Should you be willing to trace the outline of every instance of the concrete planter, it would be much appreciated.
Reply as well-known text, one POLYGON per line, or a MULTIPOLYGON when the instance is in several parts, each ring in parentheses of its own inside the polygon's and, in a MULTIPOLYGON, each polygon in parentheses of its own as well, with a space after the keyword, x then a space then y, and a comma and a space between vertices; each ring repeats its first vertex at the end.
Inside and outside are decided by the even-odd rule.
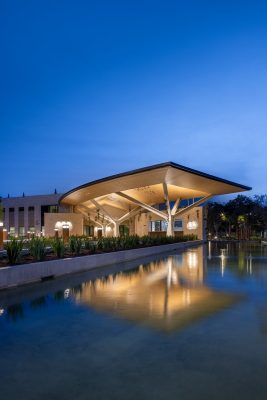
POLYGON ((43 280, 50 278, 54 278, 68 274, 81 272, 100 267, 109 265, 133 260, 166 252, 170 252, 176 250, 182 250, 186 248, 199 245, 204 242, 200 240, 156 246, 106 253, 70 258, 61 259, 11 266, 0 268, 0 289, 4 289, 22 285, 43 280))

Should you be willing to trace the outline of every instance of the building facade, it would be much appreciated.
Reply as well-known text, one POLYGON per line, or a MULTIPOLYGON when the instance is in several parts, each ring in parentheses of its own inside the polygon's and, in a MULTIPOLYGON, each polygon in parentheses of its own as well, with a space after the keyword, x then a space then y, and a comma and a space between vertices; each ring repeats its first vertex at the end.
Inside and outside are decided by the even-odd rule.
POLYGON ((63 211, 69 210, 69 207, 59 205, 60 194, 51 194, 47 195, 26 196, 2 198, 3 220, 5 229, 12 236, 27 236, 28 233, 38 235, 45 234, 45 223, 44 219, 45 213, 50 213, 54 214, 63 211))

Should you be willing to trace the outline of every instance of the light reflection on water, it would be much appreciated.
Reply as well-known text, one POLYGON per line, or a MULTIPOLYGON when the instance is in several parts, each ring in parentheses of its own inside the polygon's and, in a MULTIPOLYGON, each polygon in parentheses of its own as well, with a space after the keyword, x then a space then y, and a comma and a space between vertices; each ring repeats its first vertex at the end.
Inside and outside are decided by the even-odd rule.
POLYGON ((178 256, 170 256, 165 259, 145 265, 141 264, 135 271, 111 275, 104 279, 98 279, 94 282, 86 282, 82 284, 80 292, 73 295, 77 303, 89 306, 99 311, 137 323, 142 323, 154 328, 167 331, 177 330, 199 319, 214 313, 232 304, 239 299, 239 296, 212 290, 204 284, 204 266, 203 247, 191 249, 178 256))
POLYGON ((66 400, 107 399, 181 399, 185 400, 213 398, 220 399, 265 399, 267 391, 267 246, 223 243, 219 243, 186 250, 182 253, 172 254, 101 269, 19 289, 11 292, 0 293, 0 398, 13 400, 62 399, 66 400))
MULTIPOLYGON (((53 301, 73 300, 77 306, 86 306, 99 312, 130 321, 137 324, 143 324, 149 327, 163 331, 170 332, 178 330, 200 319, 204 318, 230 306, 241 299, 240 295, 212 289, 206 285, 204 279, 206 268, 206 259, 204 255, 204 246, 190 249, 180 254, 173 255, 143 264, 139 264, 136 268, 126 271, 122 271, 83 282, 77 286, 57 291, 53 294, 53 301)), ((14 322, 25 317, 25 309, 28 305, 24 303, 16 303, 7 306, 6 309, 0 307, 0 316, 4 316, 10 321, 14 322)), ((47 305, 51 299, 51 294, 31 299, 29 305, 32 310, 47 305)), ((225 249, 221 249, 220 259, 222 271, 222 276, 225 266, 225 249)))

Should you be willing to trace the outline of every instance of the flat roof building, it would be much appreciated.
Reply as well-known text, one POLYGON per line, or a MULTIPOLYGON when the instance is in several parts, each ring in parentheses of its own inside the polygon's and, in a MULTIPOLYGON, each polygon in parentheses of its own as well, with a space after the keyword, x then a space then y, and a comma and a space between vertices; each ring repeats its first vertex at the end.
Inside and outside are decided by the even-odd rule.
POLYGON ((39 235, 39 234, 44 233, 44 217, 45 213, 58 213, 62 208, 59 204, 60 194, 54 193, 56 194, 40 195, 30 196, 22 195, 24 196, 2 198, 3 216, 4 228, 13 236, 26 236, 28 232, 39 235))

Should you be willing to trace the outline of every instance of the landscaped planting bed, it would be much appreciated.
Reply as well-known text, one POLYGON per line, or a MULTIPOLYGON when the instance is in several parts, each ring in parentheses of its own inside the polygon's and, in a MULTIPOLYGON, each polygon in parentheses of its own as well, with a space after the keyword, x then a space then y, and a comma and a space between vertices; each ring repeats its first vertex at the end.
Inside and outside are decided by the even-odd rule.
POLYGON ((6 251, 2 255, 0 262, 0 267, 4 267, 9 265, 22 264, 26 264, 36 262, 53 260, 61 258, 67 258, 79 256, 87 256, 91 254, 98 254, 154 246, 197 240, 196 235, 187 235, 175 237, 155 237, 145 236, 141 237, 135 235, 131 236, 103 238, 96 240, 86 237, 71 236, 66 244, 61 238, 54 238, 50 239, 37 237, 34 237, 30 240, 26 241, 14 238, 7 242, 4 247, 6 251))

